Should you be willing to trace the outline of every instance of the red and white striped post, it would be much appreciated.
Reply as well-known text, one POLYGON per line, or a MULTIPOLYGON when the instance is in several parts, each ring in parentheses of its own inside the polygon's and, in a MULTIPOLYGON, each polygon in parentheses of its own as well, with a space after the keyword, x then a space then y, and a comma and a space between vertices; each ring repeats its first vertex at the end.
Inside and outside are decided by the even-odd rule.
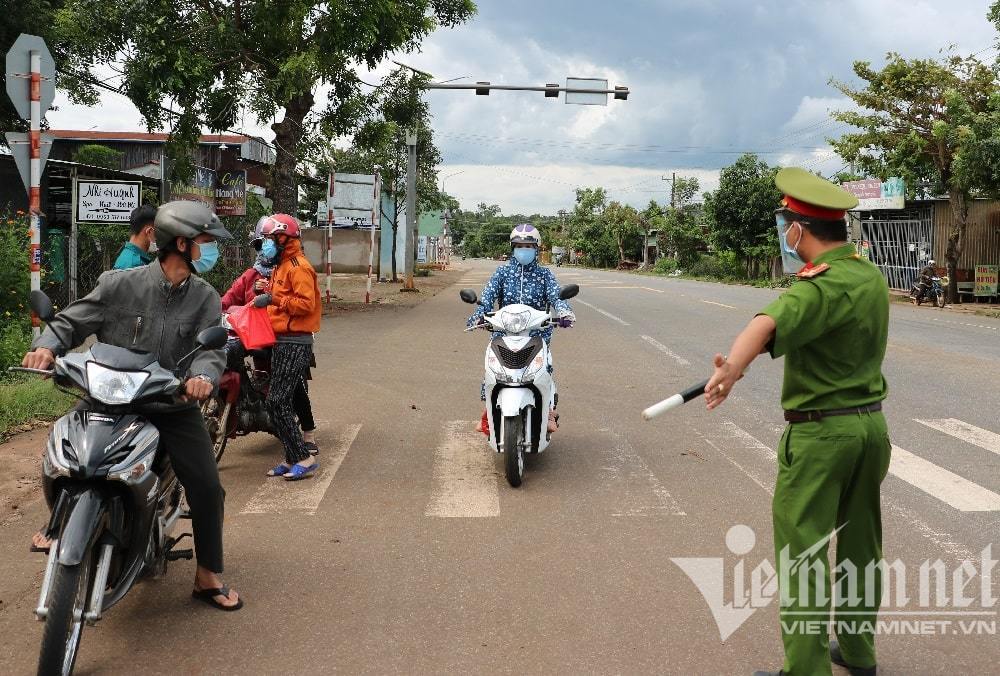
MULTIPOLYGON (((40 290, 41 251, 40 246, 40 218, 41 140, 40 133, 41 111, 41 53, 32 49, 30 53, 30 130, 29 134, 30 146, 30 181, 29 190, 30 236, 29 260, 30 264, 30 286, 32 291, 40 290)), ((36 314, 32 312, 33 335, 37 338, 40 333, 40 322, 36 314)))
POLYGON ((371 215, 371 231, 368 274, 365 300, 365 304, 370 304, 372 285, 374 250, 376 227, 381 224, 381 210, 380 187, 379 172, 376 170, 373 183, 373 205, 371 215))
POLYGON ((335 173, 331 172, 328 177, 327 206, 327 230, 326 275, 326 300, 327 304, 332 304, 332 241, 334 216, 333 203, 335 188, 335 173))

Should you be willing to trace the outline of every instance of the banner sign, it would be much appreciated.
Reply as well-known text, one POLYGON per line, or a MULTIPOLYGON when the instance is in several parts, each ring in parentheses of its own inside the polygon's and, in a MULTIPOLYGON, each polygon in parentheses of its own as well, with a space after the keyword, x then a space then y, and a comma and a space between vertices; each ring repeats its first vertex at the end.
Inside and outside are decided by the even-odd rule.
POLYGON ((202 167, 196 167, 190 183, 185 183, 178 181, 171 182, 170 200, 185 200, 205 202, 214 212, 217 180, 216 171, 202 167))
POLYGON ((428 238, 425 236, 419 236, 417 243, 417 254, 416 261, 419 263, 427 263, 427 256, 428 238))
POLYGON ((328 212, 333 211, 333 227, 357 227, 367 229, 377 225, 378 199, 380 188, 374 175, 349 174, 344 173, 332 173, 328 181, 328 194, 326 202, 327 216, 319 219, 326 223, 329 219, 328 212))
POLYGON ((901 209, 905 207, 905 186, 902 178, 890 178, 883 183, 878 179, 868 179, 843 183, 842 187, 859 199, 859 205, 853 210, 901 209))
POLYGON ((218 175, 218 182, 215 189, 215 211, 218 216, 246 216, 246 204, 247 188, 245 171, 225 171, 218 175))
POLYGON ((975 277, 974 296, 984 296, 989 297, 998 295, 998 271, 1000 271, 1000 266, 980 265, 975 266, 975 277))
POLYGON ((128 223, 132 211, 141 204, 142 182, 77 180, 76 223, 128 223))

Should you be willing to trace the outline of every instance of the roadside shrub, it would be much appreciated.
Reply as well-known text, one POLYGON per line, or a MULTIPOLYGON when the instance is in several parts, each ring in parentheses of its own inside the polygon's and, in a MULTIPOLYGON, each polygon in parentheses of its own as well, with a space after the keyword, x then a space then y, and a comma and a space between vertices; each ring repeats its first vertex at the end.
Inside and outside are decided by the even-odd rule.
POLYGON ((658 274, 662 274, 664 275, 672 273, 678 269, 678 261, 671 257, 662 257, 656 261, 653 267, 653 271, 658 274))
POLYGON ((690 268, 687 272, 692 276, 722 278, 730 276, 731 272, 719 257, 711 254, 707 254, 700 257, 690 268))
POLYGON ((10 317, 4 317, 4 321, 0 326, 0 381, 7 378, 7 368, 11 366, 20 366, 24 355, 30 348, 32 337, 30 326, 30 321, 22 320, 10 321, 10 317))

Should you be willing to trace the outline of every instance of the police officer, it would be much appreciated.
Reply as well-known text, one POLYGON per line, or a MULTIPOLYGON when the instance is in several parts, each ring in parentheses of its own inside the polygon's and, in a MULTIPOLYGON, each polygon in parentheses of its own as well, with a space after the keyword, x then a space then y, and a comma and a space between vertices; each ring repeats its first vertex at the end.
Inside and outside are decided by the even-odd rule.
POLYGON ((851 674, 875 674, 874 633, 863 630, 874 624, 881 597, 881 542, 880 485, 889 467, 890 445, 881 403, 888 391, 881 369, 888 338, 888 288, 878 268, 859 257, 847 239, 845 211, 856 206, 858 200, 845 190, 802 169, 786 168, 777 173, 775 183, 785 196, 776 217, 782 229, 782 248, 789 256, 806 261, 791 288, 757 315, 736 339, 727 358, 716 354, 713 374, 706 388, 707 407, 714 410, 726 399, 746 367, 765 349, 774 358, 786 356, 782 400, 787 425, 778 448, 778 473, 773 501, 774 542, 779 569, 782 629, 785 657, 782 674, 802 675, 831 674, 831 661, 849 668, 851 674), (839 600, 831 618, 827 544, 836 531, 836 566, 849 562, 856 571, 856 591, 839 600), (853 634, 836 625, 839 642, 830 643, 825 627, 830 619, 848 622, 853 634), (809 634, 809 619, 823 623, 824 631, 809 634), (875 575, 866 580, 867 567, 875 568, 875 575))

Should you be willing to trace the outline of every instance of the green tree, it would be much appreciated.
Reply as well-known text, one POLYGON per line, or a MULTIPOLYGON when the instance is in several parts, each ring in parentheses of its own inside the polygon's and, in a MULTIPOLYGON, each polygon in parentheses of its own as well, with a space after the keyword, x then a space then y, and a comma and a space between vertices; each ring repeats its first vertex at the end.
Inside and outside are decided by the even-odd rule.
POLYGON ((631 252, 636 242, 642 233, 639 215, 636 208, 613 201, 604 209, 603 218, 607 230, 616 245, 617 253, 617 265, 620 266, 626 262, 627 258, 626 253, 627 249, 631 252))
POLYGON ((733 252, 742 262, 749 277, 753 278, 759 276, 765 263, 770 263, 778 254, 778 244, 773 211, 780 206, 781 194, 774 185, 774 178, 777 168, 772 168, 752 154, 743 154, 735 163, 721 170, 719 188, 712 193, 706 193, 704 204, 704 221, 708 228, 710 241, 716 250, 733 252))
POLYGON ((171 121, 162 104, 169 100, 178 113, 172 124, 170 151, 182 175, 191 169, 190 152, 196 145, 203 126, 219 131, 234 126, 246 110, 261 123, 271 122, 283 111, 282 120, 271 123, 278 157, 272 169, 269 188, 276 210, 294 212, 298 203, 298 164, 312 152, 311 141, 337 136, 353 129, 365 110, 355 69, 359 65, 373 68, 392 53, 418 49, 423 39, 438 27, 452 27, 469 19, 476 10, 471 0, 409 0, 402 2, 291 0, 183 0, 65 0, 65 7, 57 12, 57 32, 71 49, 69 70, 85 79, 96 64, 116 63, 122 74, 122 87, 152 129, 171 121), (314 112, 317 91, 328 91, 326 101, 314 112))
MULTIPOLYGON (((702 206, 694 202, 700 190, 699 181, 694 177, 677 177, 674 182, 673 205, 656 220, 660 248, 674 257, 682 267, 688 267, 698 260, 700 253, 706 246, 705 236, 700 219, 702 206)), ((646 212, 653 216, 651 210, 656 204, 652 201, 646 212)))
POLYGON ((121 161, 124 154, 109 147, 98 144, 87 144, 79 147, 72 155, 73 161, 83 164, 113 170, 122 170, 121 161))
POLYGON ((608 205, 607 194, 605 188, 576 188, 576 200, 574 208, 569 217, 569 239, 574 250, 582 252, 586 260, 593 265, 612 268, 618 260, 617 244, 605 224, 604 213, 608 205))
MULTIPOLYGON (((963 249, 970 199, 977 194, 996 193, 1000 184, 1000 95, 996 70, 972 57, 948 55, 940 59, 906 59, 895 53, 890 53, 883 69, 875 70, 868 61, 854 62, 854 72, 865 84, 859 88, 834 80, 830 83, 860 107, 861 111, 839 111, 832 117, 860 129, 829 142, 844 160, 857 166, 869 175, 878 177, 901 176, 913 192, 916 183, 929 180, 935 185, 935 193, 947 193, 955 223, 948 237, 946 256, 949 278, 948 294, 950 302, 958 302, 956 268, 963 249)), ((993 6, 991 16, 1000 29, 1000 6, 1000 2, 993 6)))

